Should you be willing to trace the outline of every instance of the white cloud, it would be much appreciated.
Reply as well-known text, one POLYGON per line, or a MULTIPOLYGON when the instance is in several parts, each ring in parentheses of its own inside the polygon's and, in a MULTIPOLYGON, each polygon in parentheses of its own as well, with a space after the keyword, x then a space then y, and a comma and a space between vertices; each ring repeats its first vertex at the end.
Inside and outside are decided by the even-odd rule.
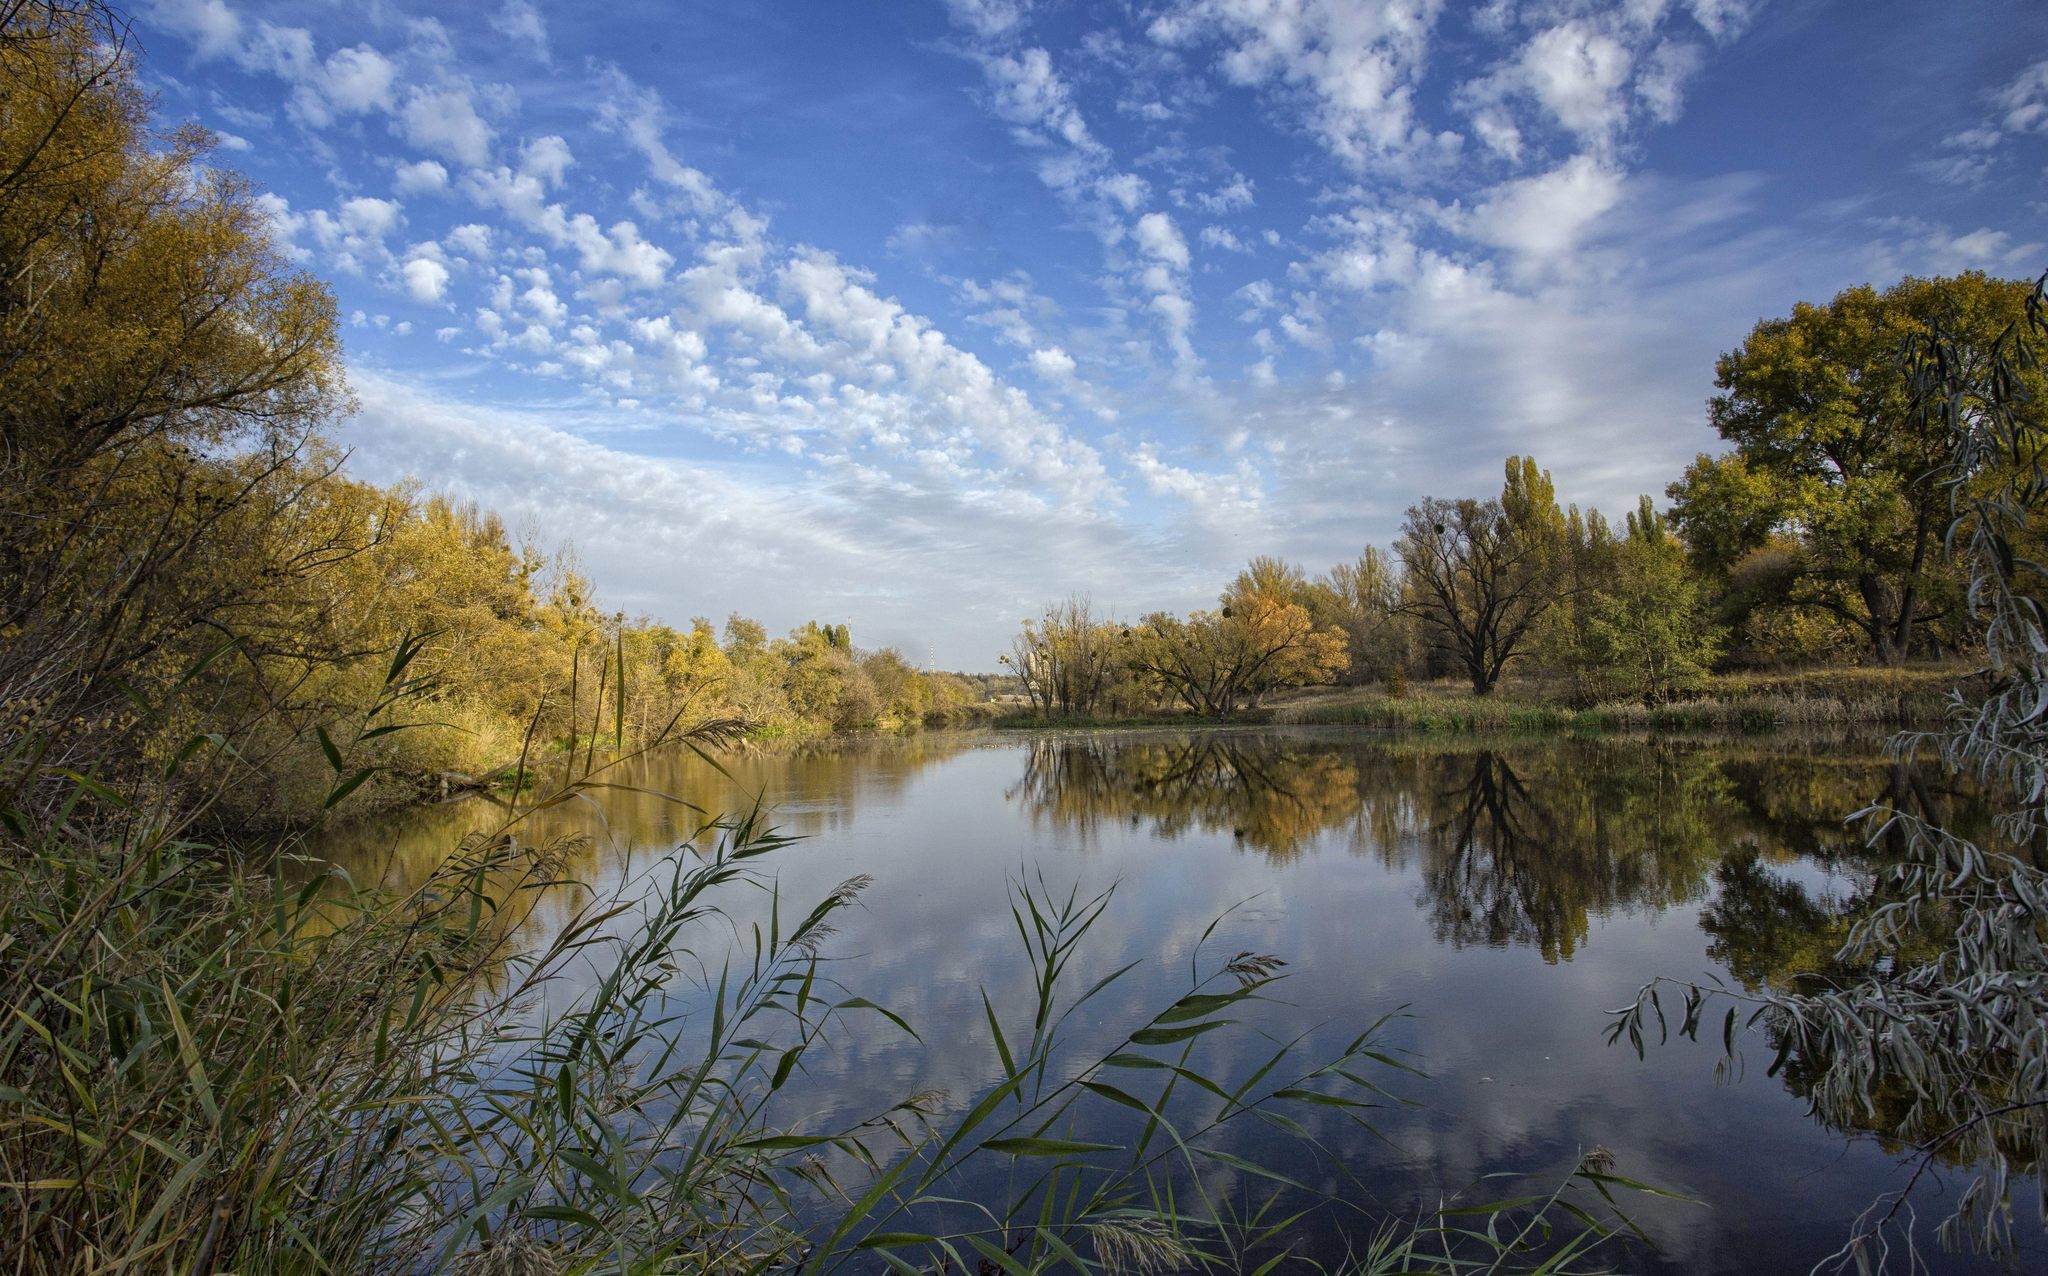
POLYGON ((240 17, 222 0, 149 0, 149 14, 152 20, 190 40, 198 57, 203 60, 233 54, 239 47, 243 29, 240 17))
POLYGON ((540 137, 523 145, 520 154, 520 167, 522 171, 537 176, 548 186, 559 186, 575 160, 567 143, 560 136, 551 134, 540 137))
POLYGON ((362 114, 374 110, 389 110, 392 105, 392 92, 396 71, 389 60, 365 44, 339 50, 325 61, 320 81, 320 92, 326 103, 341 114, 362 114))
POLYGON ((397 168, 394 178, 394 188, 398 193, 406 195, 442 191, 448 186, 449 176, 445 167, 437 161, 424 160, 402 164, 397 168))
POLYGON ((422 303, 435 303, 442 299, 451 274, 444 265, 437 261, 425 258, 416 258, 405 263, 402 269, 406 287, 413 299, 422 303))
POLYGON ((1251 251, 1250 247, 1237 237, 1235 233, 1224 227, 1211 225, 1202 227, 1199 240, 1206 245, 1230 252, 1243 253, 1251 251))
POLYGON ((1503 183, 1490 190, 1469 216, 1456 222, 1466 234, 1481 242, 1510 251, 1525 266, 1563 263, 1595 224, 1620 201, 1625 181, 1620 172, 1587 155, 1579 155, 1544 173, 1503 183))
POLYGON ((1412 97, 1424 69, 1430 33, 1442 9, 1441 0, 1188 0, 1159 14, 1148 29, 1155 42, 1175 47, 1194 45, 1206 38, 1221 40, 1220 67, 1229 80, 1247 86, 1277 86, 1304 98, 1307 125, 1339 159, 1359 168, 1377 159, 1400 158, 1454 144, 1455 139, 1436 136, 1418 123, 1412 97))
POLYGON ((2031 65, 1995 96, 1994 101, 2001 114, 2000 122, 2005 129, 2016 132, 2031 132, 2048 131, 2048 58, 2031 65))
POLYGON ((1016 125, 1042 131, 1084 155, 1097 157, 1104 153, 1073 104, 1070 89, 1053 69, 1049 53, 1042 47, 1029 47, 1017 53, 985 57, 982 65, 994 92, 992 106, 999 116, 1016 125))
POLYGON ((491 227, 477 223, 467 223, 456 227, 447 234, 445 241, 450 249, 474 259, 488 259, 491 254, 491 227))
POLYGON ((1062 381, 1072 377, 1077 366, 1072 356, 1058 346, 1033 350, 1028 359, 1034 371, 1049 380, 1062 381))
POLYGON ((1219 190, 1196 193, 1192 201, 1197 208, 1212 215, 1237 211, 1251 207, 1255 200, 1252 182, 1242 174, 1236 174, 1231 181, 1219 190))
POLYGON ((439 88, 416 87, 408 93, 401 115, 402 134, 412 145, 472 168, 487 164, 495 132, 477 113, 470 88, 452 85, 439 88))
POLYGON ((1662 123, 1672 123, 1679 117, 1684 86, 1704 65, 1704 56, 1697 46, 1668 40, 1659 44, 1652 52, 1636 84, 1636 92, 1656 120, 1662 123))
POLYGON ((350 234, 373 240, 380 240, 398 225, 401 215, 401 206, 397 202, 371 197, 356 197, 344 201, 338 208, 339 220, 343 228, 350 234))
POLYGON ((1190 254, 1185 241, 1169 215, 1161 212, 1151 212, 1138 219, 1134 231, 1139 248, 1150 258, 1184 270, 1190 263, 1190 254))
POLYGON ((994 38, 1010 35, 1022 28, 1029 16, 1031 5, 1025 0, 946 0, 946 6, 954 22, 984 38, 994 38))
POLYGON ((551 60, 549 40, 545 20, 529 0, 506 0, 490 20, 491 29, 511 40, 529 45, 543 63, 551 60))

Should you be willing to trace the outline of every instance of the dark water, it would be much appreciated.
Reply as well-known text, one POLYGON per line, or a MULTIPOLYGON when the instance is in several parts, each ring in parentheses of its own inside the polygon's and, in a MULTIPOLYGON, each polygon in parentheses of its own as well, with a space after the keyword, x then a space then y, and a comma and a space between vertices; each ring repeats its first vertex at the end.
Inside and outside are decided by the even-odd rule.
MULTIPOLYGON (((1282 1004, 1203 1056, 1211 1072, 1246 1071, 1271 1048, 1256 1033, 1310 1032, 1310 1049, 1334 1050, 1378 1016, 1406 1008, 1383 1035, 1429 1074, 1373 1077, 1418 1106, 1379 1109, 1369 1133, 1332 1111, 1311 1127, 1335 1157, 1327 1162, 1254 1124, 1232 1146, 1370 1210, 1401 1212, 1455 1193, 1485 1200, 1555 1183, 1590 1148, 1611 1152, 1618 1172, 1696 1199, 1630 1203, 1655 1245, 1612 1254, 1628 1271, 1803 1272, 1838 1246, 1862 1207, 1907 1179, 1905 1153, 1842 1118, 1811 1114, 1796 1081, 1766 1075, 1770 1043, 1748 1039, 1739 1069, 1718 1077, 1719 1030, 1635 1052, 1603 1042, 1608 1015, 1653 976, 1717 976, 1742 986, 1789 978, 1824 961, 1879 861, 1842 817, 1882 796, 1968 825, 1982 816, 1934 777, 1889 763, 1874 745, 1625 740, 1432 745, 1339 729, 1240 732, 926 736, 726 755, 724 775, 690 755, 638 762, 623 779, 717 812, 764 799, 782 830, 806 836, 774 861, 785 908, 806 906, 855 873, 875 879, 826 947, 841 982, 909 1019, 927 1046, 879 1026, 847 1033, 813 1063, 792 1123, 855 1119, 913 1091, 943 1089, 957 1111, 1000 1076, 983 1021, 982 990, 1008 1015, 1031 1004, 1009 901, 1018 878, 1115 895, 1069 975, 1078 989, 1130 961, 1142 964, 1092 1004, 1077 1026, 1076 1053, 1105 1048, 1185 990, 1190 961, 1248 950, 1288 961, 1282 1004)), ((523 836, 588 835, 571 867, 598 891, 625 883, 697 826, 692 812, 642 792, 616 791, 545 813, 523 836)), ((466 802, 342 831, 327 852, 359 874, 417 881, 466 830, 494 820, 489 804, 466 802)), ((1936 1271, 2048 1270, 2037 1222, 2021 1222, 2029 1250, 2010 1263, 1930 1252, 1936 1271)), ((1967 1179, 1948 1169, 1925 1178, 1915 1200, 1929 1231, 1967 1179)), ((1341 1210, 1314 1215, 1303 1249, 1334 1257, 1358 1216, 1341 1210)), ((579 899, 566 889, 536 908, 523 939, 539 944, 579 899)))

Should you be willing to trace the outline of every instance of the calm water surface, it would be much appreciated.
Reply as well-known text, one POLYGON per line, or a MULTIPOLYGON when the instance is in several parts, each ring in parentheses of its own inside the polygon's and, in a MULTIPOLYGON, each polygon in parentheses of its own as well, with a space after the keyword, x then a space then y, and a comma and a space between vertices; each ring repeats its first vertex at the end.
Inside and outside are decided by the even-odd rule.
MULTIPOLYGON (((908 1018, 929 1047, 877 1024, 848 1032, 812 1063, 801 1109, 783 1115, 810 1128, 858 1118, 916 1090, 942 1089, 962 1108, 1001 1074, 982 1019, 981 989, 1015 1017, 1031 1002, 1008 898, 1019 877, 1115 896, 1072 975, 1077 990, 1130 961, 1142 964, 1084 1011, 1076 1048, 1103 1050, 1181 993, 1205 927, 1212 962, 1246 949, 1291 963, 1260 1028, 1335 1050, 1373 1019, 1405 1007, 1385 1035, 1429 1074, 1374 1077, 1419 1106, 1376 1112, 1377 1137, 1332 1114, 1315 1128, 1345 1172, 1246 1128, 1237 1151, 1283 1157, 1289 1171, 1364 1205, 1401 1211, 1506 1171, 1553 1183, 1589 1148, 1607 1148, 1619 1171, 1702 1201, 1635 1206, 1656 1247, 1612 1256, 1630 1271, 1802 1272, 1839 1245, 1851 1220, 1876 1194, 1904 1183, 1900 1149, 1811 1115, 1794 1082, 1768 1076, 1769 1043, 1750 1039, 1739 1076, 1716 1079, 1721 1042, 1672 1040, 1643 1059, 1602 1039, 1606 1016, 1655 975, 1755 983, 1807 969, 1833 947, 1840 912, 1868 887, 1874 862, 1841 817, 1878 797, 1931 806, 1966 825, 1978 814, 1933 777, 1890 765, 1875 747, 1659 740, 1519 741, 1490 747, 1394 741, 1362 730, 1275 730, 1055 735, 945 734, 738 753, 721 758, 726 774, 687 754, 639 762, 625 780, 721 812, 762 799, 783 831, 806 835, 771 864, 787 907, 805 907, 856 873, 875 879, 826 947, 842 983, 908 1018)), ((690 811, 647 795, 615 790, 600 803, 559 807, 522 836, 585 835, 572 871, 597 891, 625 887, 697 826, 690 811)), ((327 852, 357 874, 417 881, 465 831, 494 821, 489 804, 469 801, 339 830, 327 852)), ((1937 1271, 2048 1270, 2035 1226, 2016 1266, 1935 1253, 1937 1271)), ((1251 1032, 1207 1055, 1211 1071, 1248 1070, 1271 1046, 1251 1032)), ((567 889, 537 907, 521 939, 538 945, 578 903, 567 889)), ((1341 1215, 1325 1212, 1305 1248, 1331 1256, 1343 1245, 1341 1215)), ((1930 1175, 1918 1206, 1938 1218, 1961 1179, 1930 1175)), ((1480 1188, 1480 1200, 1527 1189, 1505 1181, 1480 1188)))

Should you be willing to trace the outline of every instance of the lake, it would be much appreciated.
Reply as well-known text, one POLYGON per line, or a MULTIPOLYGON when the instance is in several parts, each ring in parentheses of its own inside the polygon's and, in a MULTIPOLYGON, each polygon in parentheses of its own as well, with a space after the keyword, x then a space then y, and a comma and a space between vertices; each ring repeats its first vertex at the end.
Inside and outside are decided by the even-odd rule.
MULTIPOLYGON (((1076 1016, 1075 1058, 1107 1047, 1187 990, 1190 964, 1248 952, 1282 957, 1287 976, 1239 1032, 1203 1041, 1207 1068, 1245 1073, 1270 1049, 1258 1034, 1308 1034, 1308 1050, 1338 1051, 1358 1030, 1393 1012, 1380 1041, 1427 1076, 1387 1068, 1369 1077, 1400 1099, 1369 1112, 1370 1129, 1333 1110, 1309 1123, 1327 1158, 1254 1121, 1223 1145, 1352 1203, 1315 1212, 1297 1227, 1302 1253, 1334 1259, 1367 1216, 1400 1214, 1454 1195, 1472 1203, 1552 1186, 1593 1148, 1611 1154, 1615 1171, 1698 1201, 1629 1200, 1653 1246, 1613 1250, 1609 1260, 1630 1271, 1803 1272, 1840 1245, 1854 1216, 1909 1174, 1906 1150, 1809 1111, 1798 1076, 1770 1076, 1771 1044, 1746 1037, 1738 1067, 1723 1070, 1718 1012, 1699 1041, 1650 1042, 1645 1057, 1604 1040, 1610 1013, 1658 975, 1756 985, 1814 967, 1840 938, 1839 913, 1868 888, 1877 861, 1843 816, 1878 798, 1930 808, 1968 829, 1984 814, 1936 774, 1890 763, 1879 746, 1777 739, 1535 739, 1438 743, 1355 729, 1273 729, 1080 733, 940 733, 730 751, 714 766, 683 751, 629 763, 620 788, 534 816, 519 834, 530 843, 579 834, 570 871, 595 892, 626 890, 700 821, 660 792, 714 813, 765 802, 779 827, 804 839, 769 859, 786 913, 807 908, 850 876, 873 878, 823 947, 838 981, 907 1019, 925 1045, 872 1017, 808 1059, 801 1103, 777 1117, 803 1130, 858 1118, 914 1091, 939 1090, 956 1113, 1001 1076, 981 997, 1011 1020, 1031 1003, 1012 904, 1021 881, 1052 895, 1115 891, 1068 972, 1077 990, 1128 963, 1139 963, 1076 1016)), ((471 799, 335 829, 322 851, 360 876, 417 882, 467 830, 496 822, 493 805, 471 799)), ((584 896, 565 886, 534 908, 519 942, 541 944, 584 896)), ((1929 1232, 1967 1177, 1947 1168, 1925 1177, 1914 1199, 1929 1232)), ((1936 1271, 2002 1271, 2002 1264, 1929 1249, 1936 1271)), ((2022 1271, 2048 1265, 2037 1224, 2023 1220, 2022 1271)), ((731 900, 741 919, 764 915, 758 892, 731 900)), ((732 937, 716 929, 696 949, 714 953, 732 937)))

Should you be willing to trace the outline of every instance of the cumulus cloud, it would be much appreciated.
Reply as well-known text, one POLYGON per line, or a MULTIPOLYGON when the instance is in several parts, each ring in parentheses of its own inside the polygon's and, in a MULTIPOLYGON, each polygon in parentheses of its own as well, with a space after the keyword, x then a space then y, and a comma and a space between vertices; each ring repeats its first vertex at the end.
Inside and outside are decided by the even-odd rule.
POLYGON ((1523 267, 1563 264, 1597 222, 1620 201, 1625 181, 1619 171, 1587 155, 1576 156, 1544 174, 1504 182, 1488 191, 1469 215, 1452 222, 1474 239, 1511 252, 1523 267))
POLYGON ((1186 243, 1170 216, 1160 212, 1151 212, 1139 218, 1135 226, 1135 237, 1140 248, 1148 257, 1178 269, 1184 269, 1189 265, 1190 257, 1186 243))
POLYGON ((444 294, 451 275, 446 267, 438 261, 426 258, 416 258, 405 263, 402 272, 407 290, 413 299, 424 304, 440 302, 444 294))
POLYGON ((192 41, 197 56, 204 60, 228 55, 237 51, 242 40, 243 24, 239 16, 222 0, 149 0, 148 13, 154 21, 192 41))
POLYGON ((1431 151, 1454 140, 1433 135, 1417 118, 1413 97, 1424 68, 1431 31, 1443 8, 1439 0, 1184 0, 1154 17, 1148 32, 1158 43, 1182 48, 1213 42, 1221 72, 1235 84, 1279 89, 1301 99, 1307 125, 1337 157, 1354 166, 1431 151))
POLYGON ((394 189, 402 195, 436 192, 446 189, 449 183, 449 171, 441 164, 430 159, 400 165, 394 173, 394 189))
POLYGON ((437 88, 415 87, 406 96, 400 119, 401 134, 414 146, 471 168, 488 164, 495 131, 476 110, 470 88, 452 85, 437 88))
POLYGON ((1032 351, 1029 361, 1035 372, 1049 380, 1061 381, 1073 376, 1076 366, 1075 360, 1064 349, 1054 346, 1032 351))

